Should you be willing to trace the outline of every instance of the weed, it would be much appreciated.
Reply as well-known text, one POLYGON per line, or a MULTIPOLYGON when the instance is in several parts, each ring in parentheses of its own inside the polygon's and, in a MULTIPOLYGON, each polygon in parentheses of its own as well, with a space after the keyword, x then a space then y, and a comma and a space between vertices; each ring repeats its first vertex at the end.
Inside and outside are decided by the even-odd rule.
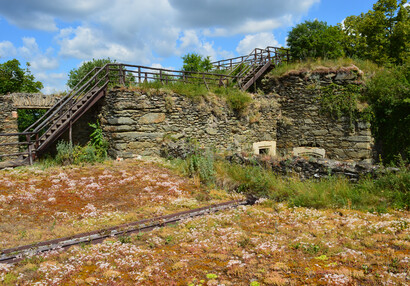
POLYGON ((131 243, 131 237, 129 235, 123 234, 125 235, 120 235, 118 238, 118 239, 122 244, 131 243))

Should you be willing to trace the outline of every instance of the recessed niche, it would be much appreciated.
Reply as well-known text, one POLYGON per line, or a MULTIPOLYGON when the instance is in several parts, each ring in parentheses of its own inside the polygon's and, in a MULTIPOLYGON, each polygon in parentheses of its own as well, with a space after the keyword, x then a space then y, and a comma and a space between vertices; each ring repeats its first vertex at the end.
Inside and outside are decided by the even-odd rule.
POLYGON ((296 147, 294 148, 293 149, 293 155, 296 156, 303 156, 317 158, 325 158, 325 153, 326 155, 325 149, 314 147, 296 147))
POLYGON ((263 141, 259 142, 253 143, 253 153, 256 155, 263 155, 276 156, 276 141, 263 141))

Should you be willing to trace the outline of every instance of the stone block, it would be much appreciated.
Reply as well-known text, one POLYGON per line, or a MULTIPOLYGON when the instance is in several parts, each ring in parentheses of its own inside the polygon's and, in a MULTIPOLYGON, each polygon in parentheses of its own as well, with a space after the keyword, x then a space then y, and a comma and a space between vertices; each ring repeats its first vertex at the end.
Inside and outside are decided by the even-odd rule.
POLYGON ((213 128, 208 127, 208 128, 205 129, 206 133, 210 135, 216 135, 218 134, 218 130, 213 128))
POLYGON ((348 136, 350 137, 346 137, 347 142, 348 141, 355 142, 371 142, 371 137, 369 136, 348 136))
POLYGON ((257 155, 262 154, 264 154, 272 156, 276 156, 276 141, 263 141, 259 142, 253 143, 253 153, 257 155))
POLYGON ((326 151, 325 150, 325 149, 314 147, 295 147, 292 152, 294 156, 309 156, 317 158, 325 158, 326 151))
POLYGON ((120 117, 118 118, 111 118, 107 120, 109 124, 116 125, 130 125, 136 123, 131 118, 125 117, 120 117))
POLYGON ((328 134, 329 133, 328 130, 323 130, 323 129, 321 130, 313 130, 311 133, 316 136, 323 136, 328 134))
POLYGON ((131 142, 127 144, 127 148, 130 149, 134 150, 137 149, 143 149, 147 148, 154 147, 157 145, 151 142, 131 142))
POLYGON ((139 123, 142 124, 155 124, 159 123, 164 122, 166 117, 164 113, 150 113, 146 114, 139 119, 139 123))

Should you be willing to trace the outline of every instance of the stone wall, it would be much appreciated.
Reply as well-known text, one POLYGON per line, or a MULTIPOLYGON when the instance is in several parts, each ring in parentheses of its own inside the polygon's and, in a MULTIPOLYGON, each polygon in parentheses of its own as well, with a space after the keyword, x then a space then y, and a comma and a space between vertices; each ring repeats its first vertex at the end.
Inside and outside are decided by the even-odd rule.
POLYGON ((12 98, 13 105, 15 108, 30 109, 46 109, 50 108, 55 105, 60 98, 60 95, 46 95, 39 93, 15 93, 10 95, 11 100, 12 98))
POLYGON ((159 155, 161 150, 161 144, 167 141, 194 140, 204 146, 212 146, 218 149, 236 151, 252 149, 252 143, 260 141, 268 141, 276 139, 276 128, 275 119, 278 113, 277 103, 274 98, 267 97, 259 98, 257 96, 249 114, 235 115, 225 103, 216 97, 192 99, 181 95, 156 92, 125 91, 118 89, 109 91, 103 104, 102 112, 103 124, 105 133, 109 139, 111 146, 110 154, 113 156, 130 157, 137 155, 159 155))
POLYGON ((372 156, 373 140, 370 129, 370 124, 366 122, 354 122, 352 127, 349 118, 343 117, 337 120, 332 120, 320 110, 319 93, 321 87, 332 83, 345 86, 349 84, 361 84, 360 79, 361 73, 356 67, 352 67, 336 70, 324 69, 312 72, 294 72, 280 78, 276 78, 272 76, 266 76, 262 81, 262 87, 265 93, 276 95, 279 100, 281 108, 277 123, 277 146, 279 155, 291 154, 294 147, 316 147, 324 149, 328 158, 340 160, 364 160, 371 161, 372 156))
MULTIPOLYGON (((0 95, 0 133, 14 133, 18 132, 17 119, 17 111, 13 105, 13 101, 10 95, 0 95)), ((0 154, 7 154, 16 153, 18 150, 18 146, 0 146, 0 154)), ((0 143, 11 143, 18 142, 17 136, 0 136, 0 143)))
POLYGON ((341 160, 350 160, 371 162, 373 142, 368 122, 354 122, 353 129, 348 118, 332 119, 320 112, 320 103, 318 97, 319 87, 332 83, 343 85, 359 84, 360 72, 356 67, 335 70, 323 70, 309 73, 305 72, 292 73, 278 79, 268 75, 261 81, 265 95, 255 95, 247 113, 239 115, 233 113, 227 105, 215 97, 192 99, 185 96, 157 91, 144 92, 127 90, 119 88, 109 91, 103 104, 101 117, 105 133, 111 144, 111 156, 130 157, 137 155, 159 155, 162 143, 168 141, 194 140, 205 146, 212 146, 218 149, 232 152, 245 151, 252 152, 252 147, 259 146, 256 142, 262 145, 276 141, 277 154, 281 156, 292 155, 293 151, 298 152, 306 147, 308 151, 316 150, 320 157, 341 160))

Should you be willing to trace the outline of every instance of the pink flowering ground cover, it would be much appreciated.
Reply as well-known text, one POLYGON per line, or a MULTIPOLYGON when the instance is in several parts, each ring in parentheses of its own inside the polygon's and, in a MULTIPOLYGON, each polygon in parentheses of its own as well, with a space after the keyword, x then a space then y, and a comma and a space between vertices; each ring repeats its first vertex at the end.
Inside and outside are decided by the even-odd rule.
POLYGON ((173 173, 168 169, 157 164, 134 160, 126 160, 121 162, 111 161, 95 165, 56 167, 42 169, 38 166, 8 170, 0 170, 0 249, 8 248, 71 235, 142 219, 181 211, 230 200, 234 198, 224 192, 203 189, 193 180, 181 177, 173 173))
POLYGON ((111 238, 101 244, 73 247, 67 252, 54 251, 40 256, 34 256, 13 266, 0 265, 0 280, 5 285, 187 285, 191 286, 206 285, 345 285, 409 285, 410 244, 409 227, 409 213, 404 211, 393 211, 387 214, 376 214, 344 209, 321 210, 292 207, 261 198, 255 206, 244 206, 231 210, 187 220, 177 225, 158 228, 148 233, 133 234, 129 237, 111 238))

